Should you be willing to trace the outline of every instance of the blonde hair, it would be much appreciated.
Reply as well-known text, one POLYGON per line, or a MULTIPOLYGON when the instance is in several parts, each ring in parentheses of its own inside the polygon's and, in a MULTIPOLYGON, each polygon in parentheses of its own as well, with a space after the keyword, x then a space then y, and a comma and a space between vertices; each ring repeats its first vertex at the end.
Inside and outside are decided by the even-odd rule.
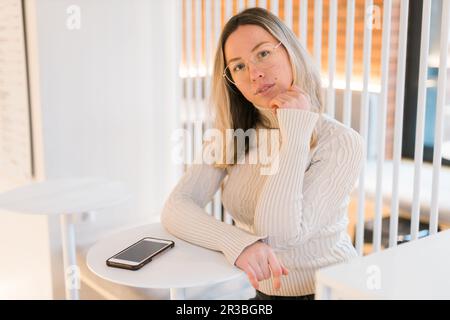
MULTIPOLYGON (((312 59, 295 35, 279 18, 263 8, 249 8, 234 16, 229 20, 222 31, 215 54, 210 97, 210 104, 213 108, 214 126, 226 137, 225 133, 227 129, 241 130, 245 131, 255 127, 259 118, 257 110, 251 102, 247 100, 235 86, 224 78, 225 60, 224 47, 229 36, 241 25, 255 25, 263 28, 279 41, 287 51, 293 72, 293 83, 299 86, 311 99, 312 111, 323 114, 323 102, 320 75, 312 59)), ((310 141, 310 149, 317 144, 317 133, 315 128, 310 141)), ((231 164, 222 161, 214 163, 214 167, 226 168, 231 164)), ((224 142, 222 156, 223 161, 227 150, 224 142)), ((246 140, 245 153, 250 149, 246 140)), ((234 159, 238 156, 234 150, 234 159)))

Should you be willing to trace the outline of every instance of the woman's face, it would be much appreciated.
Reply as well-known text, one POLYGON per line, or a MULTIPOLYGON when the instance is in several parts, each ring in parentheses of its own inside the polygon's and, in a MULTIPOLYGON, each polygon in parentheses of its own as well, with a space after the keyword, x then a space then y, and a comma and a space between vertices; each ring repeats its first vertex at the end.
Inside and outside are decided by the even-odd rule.
POLYGON ((272 45, 275 46, 280 42, 263 28, 255 25, 241 25, 229 36, 225 44, 225 65, 229 65, 231 61, 243 61, 246 67, 244 68, 240 77, 240 81, 234 81, 237 87, 246 99, 254 104, 265 108, 269 108, 269 102, 279 94, 285 92, 291 87, 293 80, 293 74, 288 54, 283 44, 273 51, 273 56, 269 67, 259 65, 249 61, 251 55, 255 56, 261 50, 261 46, 256 47, 262 43, 262 48, 272 45), (268 90, 261 92, 258 91, 267 87, 268 90), (238 60, 233 59, 238 58, 238 60))

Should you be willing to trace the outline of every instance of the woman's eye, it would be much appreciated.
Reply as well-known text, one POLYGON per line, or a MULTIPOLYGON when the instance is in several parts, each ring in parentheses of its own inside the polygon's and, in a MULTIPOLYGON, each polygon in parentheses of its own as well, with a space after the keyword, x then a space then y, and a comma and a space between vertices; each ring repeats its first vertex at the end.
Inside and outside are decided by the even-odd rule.
POLYGON ((261 58, 264 58, 268 56, 269 54, 270 56, 270 51, 268 50, 263 50, 265 51, 261 51, 258 56, 261 58))
POLYGON ((244 67, 244 65, 243 64, 239 64, 234 67, 233 68, 233 72, 237 72, 243 69, 244 67))

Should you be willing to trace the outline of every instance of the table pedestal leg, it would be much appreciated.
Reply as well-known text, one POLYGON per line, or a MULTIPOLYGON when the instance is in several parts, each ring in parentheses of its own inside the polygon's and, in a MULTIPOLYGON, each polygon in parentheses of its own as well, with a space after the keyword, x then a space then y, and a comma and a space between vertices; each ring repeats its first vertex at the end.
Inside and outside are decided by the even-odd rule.
POLYGON ((173 300, 185 300, 186 298, 186 293, 185 288, 171 288, 170 291, 170 299, 173 300))
POLYGON ((71 214, 61 214, 60 217, 61 228, 62 244, 64 267, 64 281, 66 292, 66 299, 71 300, 79 300, 80 278, 80 273, 79 268, 76 262, 76 252, 75 233, 74 226, 71 220, 71 214))

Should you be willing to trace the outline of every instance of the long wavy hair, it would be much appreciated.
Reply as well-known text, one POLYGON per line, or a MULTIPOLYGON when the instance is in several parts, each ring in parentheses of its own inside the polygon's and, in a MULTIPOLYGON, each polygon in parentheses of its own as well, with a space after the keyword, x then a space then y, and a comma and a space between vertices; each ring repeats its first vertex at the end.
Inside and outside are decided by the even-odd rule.
MULTIPOLYGON (((288 54, 293 72, 293 83, 299 86, 310 98, 313 112, 322 114, 324 109, 321 87, 321 78, 313 60, 292 31, 275 15, 264 9, 255 7, 247 9, 234 16, 226 23, 219 39, 215 54, 210 96, 210 104, 213 108, 213 115, 214 127, 220 130, 224 138, 227 129, 241 130, 245 131, 255 127, 259 119, 258 111, 252 103, 245 98, 235 85, 227 81, 223 76, 225 66, 225 44, 228 38, 240 25, 255 25, 261 27, 282 43, 288 54)), ((221 156, 222 160, 214 163, 214 167, 225 168, 234 164, 230 164, 225 161, 227 152, 233 153, 233 159, 237 158, 236 150, 227 150, 224 142, 221 156)), ((317 133, 314 129, 309 146, 313 148, 317 142, 317 133)), ((245 140, 245 152, 249 151, 249 143, 245 140)))

